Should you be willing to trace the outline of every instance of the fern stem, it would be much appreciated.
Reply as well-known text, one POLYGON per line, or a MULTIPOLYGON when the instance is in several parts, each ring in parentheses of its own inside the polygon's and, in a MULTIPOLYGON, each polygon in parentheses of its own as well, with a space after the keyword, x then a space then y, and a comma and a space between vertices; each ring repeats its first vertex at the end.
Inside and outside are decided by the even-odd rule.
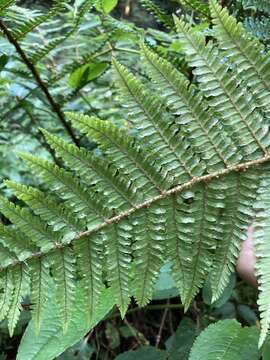
POLYGON ((140 51, 134 49, 128 48, 114 47, 113 50, 122 52, 126 52, 134 54, 136 54, 140 55, 140 51))
MULTIPOLYGON (((39 251, 34 253, 27 257, 24 261, 17 260, 8 266, 15 266, 24 262, 26 262, 34 258, 42 257, 43 256, 58 249, 66 248, 72 244, 72 242, 99 232, 103 229, 110 225, 118 223, 124 219, 130 217, 134 213, 141 209, 149 208, 151 206, 155 203, 173 195, 179 194, 186 190, 192 188, 196 185, 202 183, 207 183, 218 179, 228 175, 233 172, 239 173, 247 171, 250 167, 258 166, 266 163, 270 161, 270 153, 267 153, 265 156, 258 159, 249 161, 228 167, 224 169, 208 174, 196 177, 194 177, 190 180, 185 183, 176 186, 168 190, 164 191, 160 194, 142 203, 138 204, 123 212, 106 220, 102 223, 94 228, 81 232, 68 243, 62 244, 59 243, 53 244, 51 248, 43 252, 39 251)), ((5 267, 0 268, 0 273, 5 270, 5 267)))
POLYGON ((1 19, 0 22, 0 28, 8 40, 15 48, 22 60, 31 72, 39 87, 43 92, 47 99, 54 113, 55 113, 74 143, 79 147, 79 142, 75 136, 72 129, 70 125, 66 120, 64 115, 59 106, 55 101, 49 91, 47 87, 41 78, 39 72, 29 59, 28 57, 16 39, 12 34, 5 24, 1 19))

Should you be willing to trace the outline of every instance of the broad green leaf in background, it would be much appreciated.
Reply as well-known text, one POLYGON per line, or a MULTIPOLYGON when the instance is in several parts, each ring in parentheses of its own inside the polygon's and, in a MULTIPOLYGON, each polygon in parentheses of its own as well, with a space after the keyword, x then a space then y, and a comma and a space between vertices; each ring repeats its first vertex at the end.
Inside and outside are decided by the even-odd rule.
POLYGON ((252 360, 259 360, 261 352, 258 348, 259 333, 259 329, 255 327, 246 327, 242 328, 240 323, 234 320, 223 320, 225 321, 220 321, 207 327, 196 340, 190 354, 189 360, 252 360))
POLYGON ((82 289, 81 287, 77 287, 74 310, 73 311, 72 319, 67 332, 63 334, 58 307, 54 297, 54 292, 48 301, 44 315, 44 320, 39 334, 36 333, 34 321, 30 322, 25 332, 20 345, 17 357, 17 360, 51 360, 53 359, 62 353, 68 348, 75 344, 99 322, 103 319, 106 314, 111 310, 114 305, 114 301, 110 289, 106 289, 102 294, 100 304, 96 312, 96 317, 92 320, 92 324, 88 325, 85 320, 86 316, 85 302, 82 289))
POLYGON ((69 83, 70 87, 77 89, 79 89, 86 85, 86 84, 100 76, 106 69, 108 65, 106 62, 93 62, 82 66, 78 68, 70 75, 68 83, 69 83))
POLYGON ((129 351, 122 354, 116 357, 115 360, 166 360, 167 358, 167 353, 164 351, 148 346, 150 347, 142 347, 135 351, 129 351))
POLYGON ((108 14, 117 6, 118 3, 118 0, 99 0, 96 5, 96 9, 101 12, 105 12, 103 13, 108 14))
POLYGON ((177 288, 174 280, 171 275, 171 268, 170 263, 168 263, 161 267, 159 276, 155 286, 153 296, 153 300, 161 300, 171 298, 178 296, 179 296, 179 292, 177 288))
POLYGON ((195 323, 191 319, 187 318, 183 318, 178 327, 175 334, 168 339, 166 343, 166 347, 169 354, 168 360, 187 360, 190 352, 190 350, 197 335, 197 328, 195 323))

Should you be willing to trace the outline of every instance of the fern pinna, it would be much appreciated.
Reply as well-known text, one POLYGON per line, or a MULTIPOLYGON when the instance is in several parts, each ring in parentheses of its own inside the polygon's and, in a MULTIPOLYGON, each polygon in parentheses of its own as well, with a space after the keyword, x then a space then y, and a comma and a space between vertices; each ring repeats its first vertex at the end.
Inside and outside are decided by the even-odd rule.
MULTIPOLYGON (((1 288, 0 320, 7 317, 11 335, 18 319, 22 298, 30 292, 33 306, 33 316, 39 329, 48 293, 49 283, 52 277, 57 287, 57 297, 64 329, 68 327, 74 300, 76 279, 79 275, 88 309, 87 320, 91 321, 104 285, 111 287, 117 305, 123 317, 133 296, 141 307, 150 301, 156 278, 163 263, 169 261, 186 310, 206 279, 210 280, 214 301, 219 297, 229 281, 247 227, 253 219, 253 206, 258 192, 263 193, 267 163, 270 159, 270 140, 268 115, 270 94, 269 58, 256 40, 249 38, 243 27, 213 0, 210 7, 214 25, 212 40, 206 42, 204 35, 176 17, 175 24, 187 62, 193 70, 195 81, 192 85, 183 74, 145 45, 141 49, 143 67, 153 82, 146 86, 121 64, 113 60, 116 83, 121 92, 121 99, 127 107, 129 125, 117 126, 111 122, 77 114, 67 114, 74 127, 99 145, 93 153, 69 143, 43 130, 49 145, 66 166, 61 168, 45 160, 29 154, 19 154, 33 172, 42 178, 48 190, 43 191, 10 181, 5 183, 27 207, 20 207, 1 197, 0 210, 14 225, 0 226, 1 288)), ((263 319, 262 344, 269 326, 269 310, 268 251, 264 233, 260 229, 258 239, 258 270, 261 293, 259 303, 263 319)), ((268 201, 259 201, 259 219, 269 212, 268 201)), ((268 227, 258 220, 257 227, 268 227)))

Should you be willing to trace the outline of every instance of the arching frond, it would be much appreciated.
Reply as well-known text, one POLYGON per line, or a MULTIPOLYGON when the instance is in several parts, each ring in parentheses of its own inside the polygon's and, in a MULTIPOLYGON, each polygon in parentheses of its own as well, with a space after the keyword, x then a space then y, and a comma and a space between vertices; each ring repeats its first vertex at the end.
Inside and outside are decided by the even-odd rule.
POLYGON ((16 38, 17 40, 21 40, 30 32, 40 25, 45 23, 47 21, 63 11, 67 2, 66 0, 55 0, 54 3, 51 8, 47 13, 43 14, 37 16, 32 19, 30 19, 25 22, 20 26, 16 28, 12 31, 12 36, 16 38))
MULTIPOLYGON (((227 285, 247 229, 253 217, 253 205, 267 175, 266 163, 270 161, 270 143, 269 122, 262 109, 270 98, 260 72, 264 69, 265 59, 261 53, 254 61, 255 51, 242 27, 212 0, 211 7, 214 18, 216 42, 206 41, 202 33, 179 19, 175 20, 184 55, 196 79, 192 85, 177 68, 144 46, 141 50, 145 69, 153 83, 139 79, 118 61, 113 60, 116 83, 121 96, 120 103, 127 107, 126 117, 119 127, 110 122, 79 114, 67 114, 73 126, 98 147, 92 151, 72 144, 44 130, 43 136, 63 166, 56 166, 48 161, 29 154, 19 154, 33 173, 43 180, 43 191, 7 180, 6 184, 25 205, 16 205, 3 197, 0 198, 0 211, 13 225, 0 225, 0 319, 8 318, 10 334, 13 333, 19 314, 21 300, 30 290, 34 319, 39 330, 50 282, 55 282, 59 310, 64 332, 69 327, 74 303, 76 275, 80 277, 84 300, 88 308, 86 320, 89 324, 94 315, 103 287, 108 285, 123 317, 133 296, 141 307, 151 301, 154 285, 161 267, 167 261, 171 262, 173 275, 186 310, 204 283, 206 278, 210 279, 214 302, 227 285), (245 78, 243 69, 248 69, 249 77, 245 78), (228 58, 225 62, 224 50, 228 58)), ((270 257, 264 230, 257 233, 258 269, 261 293, 259 302, 262 315, 262 344, 269 327, 269 294, 266 261, 270 257)), ((259 213, 256 227, 267 231, 268 194, 257 207, 264 209, 259 213)))

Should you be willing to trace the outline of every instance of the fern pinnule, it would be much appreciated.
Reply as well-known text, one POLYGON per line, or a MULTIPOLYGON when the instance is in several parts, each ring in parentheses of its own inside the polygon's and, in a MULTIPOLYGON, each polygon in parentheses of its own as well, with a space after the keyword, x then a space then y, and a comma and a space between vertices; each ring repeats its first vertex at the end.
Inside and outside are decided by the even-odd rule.
POLYGON ((140 211, 132 216, 132 222, 134 227, 133 231, 136 241, 133 246, 135 272, 134 279, 132 283, 133 291, 132 293, 140 307, 144 306, 151 300, 154 286, 161 267, 164 261, 164 255, 166 247, 166 205, 169 200, 165 199, 161 202, 163 206, 161 207, 157 204, 149 208, 144 211, 140 211))
POLYGON ((116 225, 116 224, 109 225, 103 233, 107 249, 106 254, 107 270, 108 268, 107 278, 112 288, 116 303, 119 308, 122 317, 124 317, 128 307, 130 300, 131 293, 130 292, 129 285, 131 265, 131 247, 133 228, 128 219, 125 220, 116 225))
POLYGON ((50 270, 50 265, 46 257, 38 257, 31 260, 30 265, 30 271, 29 273, 31 278, 30 291, 32 305, 31 314, 32 312, 32 317, 34 321, 37 333, 39 333, 41 326, 46 305, 48 299, 49 285, 51 281, 50 270))
POLYGON ((0 223, 0 242, 3 246, 11 251, 15 254, 18 260, 23 261, 29 257, 33 253, 38 252, 38 247, 33 244, 30 238, 16 228, 11 226, 6 226, 0 223))
POLYGON ((86 305, 86 320, 89 325, 95 314, 95 311, 100 300, 100 297, 103 287, 104 289, 103 278, 104 254, 103 254, 105 247, 104 241, 104 237, 101 233, 97 235, 91 236, 80 239, 75 242, 74 247, 75 254, 77 255, 77 260, 79 273, 82 277, 81 282, 81 286, 83 287, 84 301, 86 305))
POLYGON ((11 303, 7 314, 8 326, 9 332, 11 337, 13 336, 15 328, 19 319, 20 313, 21 308, 22 308, 21 304, 23 299, 29 292, 29 282, 30 280, 27 267, 24 263, 16 265, 13 269, 12 274, 12 281, 14 285, 14 289, 13 291, 11 303))
POLYGON ((12 270, 7 268, 3 271, 2 271, 0 275, 1 283, 0 282, 2 293, 1 291, 0 304, 0 321, 3 321, 6 317, 8 313, 10 308, 14 290, 13 276, 12 271, 12 270))
POLYGON ((56 300, 59 306, 60 316, 64 334, 67 331, 69 323, 71 319, 72 311, 75 298, 75 282, 76 270, 75 261, 76 261, 73 250, 68 247, 56 249, 50 259, 52 264, 52 270, 53 278, 55 282, 56 286, 56 300))

